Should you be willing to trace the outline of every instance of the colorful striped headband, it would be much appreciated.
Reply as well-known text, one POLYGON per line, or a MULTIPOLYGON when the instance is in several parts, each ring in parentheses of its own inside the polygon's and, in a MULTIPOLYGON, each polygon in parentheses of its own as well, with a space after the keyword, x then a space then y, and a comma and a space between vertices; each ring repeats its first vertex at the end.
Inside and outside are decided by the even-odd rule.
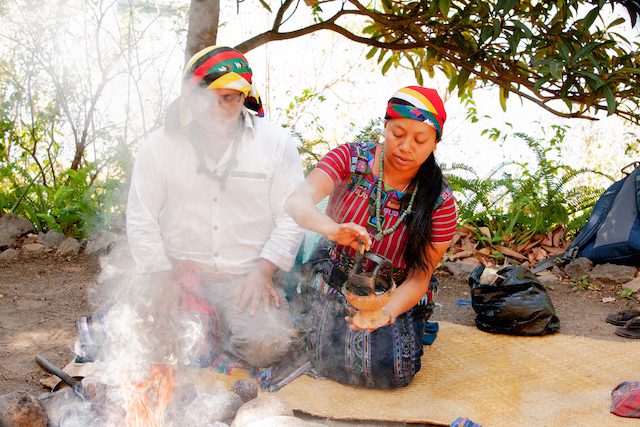
POLYGON ((232 89, 240 92, 245 96, 244 106, 253 111, 260 117, 264 116, 263 106, 258 92, 252 84, 252 71, 244 55, 239 51, 229 47, 221 46, 210 46, 196 53, 188 62, 185 67, 184 78, 187 88, 198 87, 212 89, 232 89))
POLYGON ((446 120, 446 112, 442 101, 436 90, 419 86, 410 86, 399 89, 388 101, 385 117, 385 121, 396 118, 408 118, 428 124, 436 130, 436 141, 440 140, 442 136, 443 127, 446 120))

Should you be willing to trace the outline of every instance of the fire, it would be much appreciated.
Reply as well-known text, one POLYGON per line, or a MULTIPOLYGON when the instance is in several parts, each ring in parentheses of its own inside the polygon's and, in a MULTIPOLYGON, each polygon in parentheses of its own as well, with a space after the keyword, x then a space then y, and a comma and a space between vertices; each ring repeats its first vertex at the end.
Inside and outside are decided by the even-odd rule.
POLYGON ((129 427, 160 427, 164 425, 163 421, 166 410, 172 398, 174 389, 174 369, 168 365, 156 364, 151 367, 151 372, 149 376, 146 380, 139 383, 130 385, 128 389, 129 394, 126 406, 125 425, 129 427))

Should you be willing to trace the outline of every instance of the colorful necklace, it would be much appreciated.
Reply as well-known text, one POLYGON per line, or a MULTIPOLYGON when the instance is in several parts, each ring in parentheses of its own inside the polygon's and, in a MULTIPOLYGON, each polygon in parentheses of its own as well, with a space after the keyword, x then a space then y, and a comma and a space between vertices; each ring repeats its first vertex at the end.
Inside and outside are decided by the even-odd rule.
POLYGON ((413 205, 418 188, 418 184, 417 181, 412 193, 411 198, 405 211, 400 216, 394 226, 393 226, 383 231, 381 224, 381 204, 383 185, 383 167, 384 147, 383 145, 379 161, 379 175, 376 198, 375 225, 378 232, 374 237, 375 241, 380 241, 386 236, 393 233, 412 211, 413 205))

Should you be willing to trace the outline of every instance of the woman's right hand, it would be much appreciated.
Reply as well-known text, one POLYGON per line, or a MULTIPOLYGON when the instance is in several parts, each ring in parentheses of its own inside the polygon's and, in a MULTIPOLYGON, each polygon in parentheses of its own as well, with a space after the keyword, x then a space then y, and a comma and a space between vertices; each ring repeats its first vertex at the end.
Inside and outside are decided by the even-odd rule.
POLYGON ((350 223, 336 224, 326 234, 327 238, 340 244, 340 245, 349 246, 356 250, 361 249, 363 244, 365 251, 370 249, 372 242, 371 236, 365 228, 353 222, 348 222, 350 223))

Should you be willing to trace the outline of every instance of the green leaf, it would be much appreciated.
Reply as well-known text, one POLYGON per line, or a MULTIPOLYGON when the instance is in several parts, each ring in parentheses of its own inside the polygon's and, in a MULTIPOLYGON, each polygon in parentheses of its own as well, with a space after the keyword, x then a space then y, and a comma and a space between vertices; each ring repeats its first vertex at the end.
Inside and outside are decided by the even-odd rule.
POLYGON ((457 82, 457 86, 460 91, 464 90, 464 86, 468 80, 470 73, 471 72, 466 69, 461 69, 458 74, 457 82))
POLYGON ((378 47, 372 47, 368 52, 366 55, 366 59, 371 59, 376 53, 378 49, 378 47))
POLYGON ((266 9, 271 13, 272 13, 272 11, 270 7, 266 2, 265 0, 259 0, 262 6, 266 9))
POLYGON ((480 33, 479 44, 482 44, 492 36, 493 32, 493 26, 491 25, 483 25, 480 33))
POLYGON ((511 11, 514 7, 516 3, 516 0, 500 0, 496 8, 498 11, 503 10, 506 12, 511 11))
POLYGON ((499 98, 500 104, 502 108, 505 113, 507 110, 507 100, 509 93, 508 89, 504 88, 505 87, 500 87, 500 94, 499 98))
POLYGON ((524 33, 525 37, 529 38, 533 38, 533 34, 531 31, 524 23, 517 19, 514 19, 510 21, 514 24, 514 26, 521 30, 522 33, 524 33))
POLYGON ((619 18, 618 18, 612 22, 606 27, 607 29, 607 30, 613 27, 624 23, 625 21, 625 19, 621 17, 619 18))
POLYGON ((445 19, 448 15, 449 10, 451 5, 451 0, 439 0, 438 3, 439 8, 442 15, 445 19))
POLYGON ((603 45, 603 43, 589 43, 581 48, 576 54, 574 58, 575 61, 577 61, 581 58, 595 49, 603 45))
POLYGON ((391 66, 393 62, 393 56, 390 56, 384 64, 381 71, 384 76, 391 66))
POLYGON ((600 12, 600 7, 596 6, 581 20, 578 21, 578 25, 580 33, 583 33, 589 29, 595 20, 598 16, 600 12))
POLYGON ((603 92, 605 96, 607 104, 608 114, 610 115, 615 113, 617 106, 617 102, 613 93, 610 87, 608 86, 604 86, 603 88, 603 92))

